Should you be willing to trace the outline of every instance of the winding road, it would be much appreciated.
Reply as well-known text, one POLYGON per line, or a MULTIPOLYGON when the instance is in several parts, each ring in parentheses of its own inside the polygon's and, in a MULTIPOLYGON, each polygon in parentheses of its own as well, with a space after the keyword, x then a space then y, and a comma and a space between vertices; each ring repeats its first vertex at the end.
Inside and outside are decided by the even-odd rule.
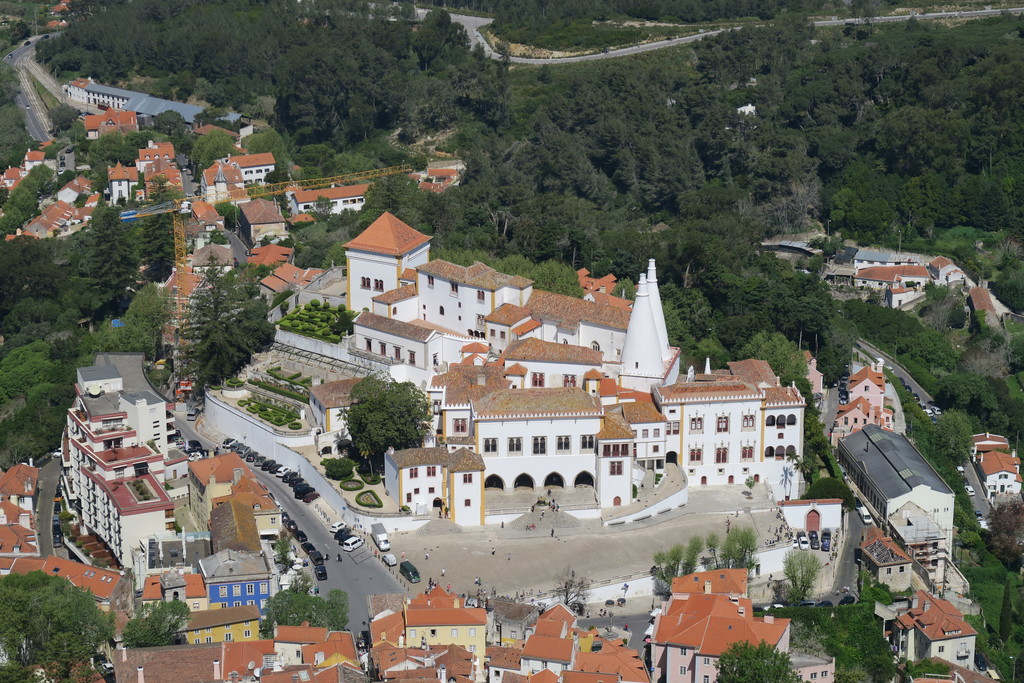
MULTIPOLYGON (((511 63, 529 65, 562 64, 592 61, 622 57, 691 43, 728 31, 743 28, 737 27, 707 31, 692 35, 614 49, 603 52, 566 57, 539 58, 509 57, 511 63)), ((998 16, 1004 13, 1017 15, 1024 14, 1024 6, 1014 8, 922 13, 864 18, 831 19, 811 22, 814 27, 902 22, 911 20, 970 19, 998 16)), ((469 37, 472 49, 480 44, 488 58, 499 60, 503 59, 502 55, 494 51, 483 35, 481 29, 493 22, 493 18, 450 13, 451 19, 464 27, 469 37)), ((418 20, 426 16, 428 10, 418 9, 416 14, 418 20)))

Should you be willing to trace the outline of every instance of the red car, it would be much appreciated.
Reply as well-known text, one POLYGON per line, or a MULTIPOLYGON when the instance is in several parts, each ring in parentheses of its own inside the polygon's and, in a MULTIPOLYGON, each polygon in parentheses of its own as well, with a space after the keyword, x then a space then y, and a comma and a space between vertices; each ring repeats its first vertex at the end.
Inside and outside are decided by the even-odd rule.
POLYGON ((320 493, 313 491, 308 493, 302 497, 302 501, 306 503, 310 503, 320 497, 320 493))

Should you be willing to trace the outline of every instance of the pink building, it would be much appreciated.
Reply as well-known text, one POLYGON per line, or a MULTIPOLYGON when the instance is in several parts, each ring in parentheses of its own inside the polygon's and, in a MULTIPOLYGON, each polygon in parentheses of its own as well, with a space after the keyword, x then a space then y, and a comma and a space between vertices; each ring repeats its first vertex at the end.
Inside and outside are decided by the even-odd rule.
POLYGON ((814 395, 818 395, 823 393, 823 374, 817 368, 817 362, 815 357, 808 351, 804 351, 804 356, 808 367, 807 374, 807 378, 814 395))
POLYGON ((864 398, 870 406, 880 409, 884 408, 884 401, 886 380, 883 370, 884 365, 882 359, 877 359, 873 364, 864 367, 850 377, 849 384, 850 401, 852 402, 858 398, 864 398))
POLYGON ((852 433, 862 429, 868 424, 874 424, 889 431, 893 431, 893 410, 887 406, 880 408, 873 406, 864 397, 859 397, 839 407, 831 432, 831 442, 836 446, 840 440, 852 433))

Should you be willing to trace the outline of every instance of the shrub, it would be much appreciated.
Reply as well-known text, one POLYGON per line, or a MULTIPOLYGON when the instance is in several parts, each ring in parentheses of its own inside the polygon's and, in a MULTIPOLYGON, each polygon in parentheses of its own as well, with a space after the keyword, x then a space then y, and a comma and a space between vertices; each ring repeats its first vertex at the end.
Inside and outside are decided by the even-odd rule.
POLYGON ((369 485, 376 485, 380 483, 381 479, 379 475, 362 473, 361 477, 364 482, 369 485))
POLYGON ((291 399, 299 401, 304 403, 308 400, 308 396, 264 382, 257 380, 250 380, 250 384, 255 386, 291 399))
POLYGON ((339 486, 342 490, 349 491, 356 491, 360 490, 364 488, 364 484, 356 479, 350 479, 340 483, 339 486))
POLYGON ((309 302, 308 306, 314 309, 316 309, 320 308, 321 304, 321 303, 318 299, 314 299, 309 302))
POLYGON ((210 385, 210 387, 209 387, 211 390, 218 391, 222 389, 222 386, 220 385, 210 385))
POLYGON ((293 422, 288 424, 288 428, 291 430, 298 430, 302 429, 302 424, 298 422, 293 422))
POLYGON ((372 490, 367 490, 360 493, 356 496, 356 503, 362 507, 373 508, 381 508, 383 505, 376 493, 372 490))
POLYGON ((260 412, 260 407, 257 405, 253 404, 249 404, 246 406, 246 410, 251 413, 255 414, 260 412))
POLYGON ((402 512, 407 513, 411 512, 410 506, 406 505, 402 505, 400 509, 401 511, 402 512))
POLYGON ((227 387, 234 388, 239 388, 244 386, 244 382, 240 379, 236 377, 233 377, 228 379, 225 383, 227 387))
POLYGON ((336 480, 340 480, 350 478, 355 468, 355 462, 348 458, 329 458, 321 461, 325 469, 325 473, 328 478, 336 480))

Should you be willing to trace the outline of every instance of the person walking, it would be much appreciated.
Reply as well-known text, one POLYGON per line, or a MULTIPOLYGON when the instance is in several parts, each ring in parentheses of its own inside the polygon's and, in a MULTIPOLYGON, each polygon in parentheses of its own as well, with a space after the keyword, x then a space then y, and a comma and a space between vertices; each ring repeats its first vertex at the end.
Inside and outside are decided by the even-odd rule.
POLYGON ((553 538, 555 534, 555 531, 553 527, 551 530, 550 536, 553 538))

